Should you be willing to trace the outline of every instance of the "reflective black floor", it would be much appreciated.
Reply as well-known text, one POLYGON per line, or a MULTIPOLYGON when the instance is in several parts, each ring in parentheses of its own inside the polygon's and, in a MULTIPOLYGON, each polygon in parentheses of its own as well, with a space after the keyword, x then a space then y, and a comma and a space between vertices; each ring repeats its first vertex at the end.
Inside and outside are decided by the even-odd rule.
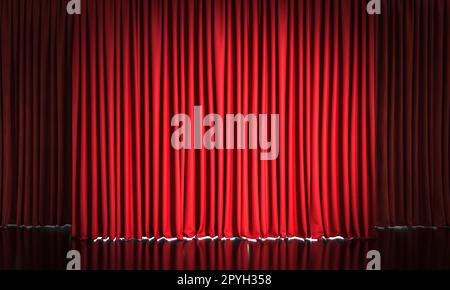
POLYGON ((365 269, 367 263, 366 254, 369 250, 378 250, 381 254, 381 269, 450 269, 450 230, 429 230, 421 229, 397 231, 391 230, 377 230, 377 239, 365 240, 341 240, 310 242, 294 240, 283 240, 250 242, 245 240, 198 240, 188 241, 104 242, 72 241, 70 237, 70 228, 46 229, 0 228, 0 269, 66 269, 66 254, 71 248, 81 251, 82 269, 266 269, 365 269))

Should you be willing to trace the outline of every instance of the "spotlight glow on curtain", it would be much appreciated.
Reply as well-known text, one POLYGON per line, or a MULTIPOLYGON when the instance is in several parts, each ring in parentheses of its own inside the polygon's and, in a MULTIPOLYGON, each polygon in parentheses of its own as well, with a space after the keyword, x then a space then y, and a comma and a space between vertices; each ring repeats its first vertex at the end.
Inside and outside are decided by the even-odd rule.
POLYGON ((366 3, 361 1, 107 1, 84 1, 83 14, 75 19, 74 28, 72 128, 72 230, 74 236, 82 238, 111 237, 168 237, 217 236, 274 237, 369 236, 374 225, 375 155, 374 29, 374 19, 366 14, 366 3), (192 117, 195 105, 202 106, 205 114, 280 114, 279 157, 272 161, 260 161, 260 150, 174 150, 171 146, 171 135, 176 128, 170 125, 173 114, 184 113, 192 117))

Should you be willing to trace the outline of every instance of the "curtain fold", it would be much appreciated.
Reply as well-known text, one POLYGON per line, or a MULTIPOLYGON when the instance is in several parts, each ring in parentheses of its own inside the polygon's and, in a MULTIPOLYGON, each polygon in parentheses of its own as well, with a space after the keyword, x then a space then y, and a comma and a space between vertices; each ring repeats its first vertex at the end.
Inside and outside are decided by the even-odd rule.
MULTIPOLYGON (((106 1, 83 1, 83 13, 74 20, 72 123, 72 235, 81 238, 116 238, 217 236, 221 237, 242 236, 250 238, 288 236, 315 237, 329 236, 362 237, 369 236, 375 222, 375 142, 376 124, 375 89, 374 18, 367 16, 363 1, 106 1), (201 106, 202 116, 216 114, 225 120, 225 114, 279 114, 279 156, 274 160, 260 161, 261 149, 173 149, 170 138, 178 127, 170 125, 173 116, 182 112, 194 119, 195 106, 201 106)), ((210 127, 204 126, 201 133, 206 134, 210 127)))
POLYGON ((378 174, 378 224, 385 226, 405 225, 450 226, 450 196, 449 147, 450 85, 449 81, 450 71, 450 41, 449 37, 450 17, 450 2, 444 0, 416 1, 382 1, 384 12, 380 15, 378 29, 377 62, 380 66, 377 70, 378 106, 378 174))
POLYGON ((0 5, 0 219, 0 224, 41 225, 70 224, 70 161, 70 137, 69 130, 71 122, 70 108, 71 88, 71 45, 72 41, 71 20, 66 15, 64 1, 52 0, 27 1, 21 0, 1 0, 0 5))

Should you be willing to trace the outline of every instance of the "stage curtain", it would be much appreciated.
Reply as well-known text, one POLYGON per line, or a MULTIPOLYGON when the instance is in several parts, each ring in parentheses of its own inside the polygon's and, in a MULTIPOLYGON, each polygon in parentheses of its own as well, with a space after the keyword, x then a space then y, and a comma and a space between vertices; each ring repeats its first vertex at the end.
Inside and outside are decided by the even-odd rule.
POLYGON ((84 0, 82 15, 74 17, 72 77, 72 234, 79 238, 117 238, 217 236, 221 237, 244 236, 249 238, 298 236, 318 238, 324 236, 365 237, 370 235, 375 222, 375 158, 376 130, 374 16, 367 15, 365 1, 123 1, 84 0), (194 106, 202 106, 203 114, 215 113, 224 118, 226 114, 279 114, 279 155, 276 160, 260 161, 261 150, 216 150, 196 149, 174 150, 171 145, 171 136, 178 127, 170 126, 173 114, 184 113, 194 119, 194 106))
POLYGON ((0 0, 0 224, 39 225, 71 223, 70 209, 70 143, 71 113, 70 109, 71 99, 71 45, 72 41, 71 20, 67 17, 64 1, 52 0, 27 1, 21 0, 0 0))
POLYGON ((450 77, 450 2, 443 0, 432 0, 428 1, 382 1, 383 12, 380 16, 377 34, 377 73, 378 117, 378 201, 378 224, 384 226, 409 226, 414 225, 437 226, 450 226, 450 220, 450 159, 449 155, 450 77))

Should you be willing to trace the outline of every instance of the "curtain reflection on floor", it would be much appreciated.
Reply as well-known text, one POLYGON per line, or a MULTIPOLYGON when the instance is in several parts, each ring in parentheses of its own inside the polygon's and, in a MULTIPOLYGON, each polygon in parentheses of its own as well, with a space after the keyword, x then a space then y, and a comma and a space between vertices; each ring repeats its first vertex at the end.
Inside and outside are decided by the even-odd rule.
POLYGON ((169 242, 165 241, 145 243, 75 243, 83 256, 89 256, 93 259, 85 260, 82 267, 93 269, 163 269, 192 270, 196 269, 205 270, 237 270, 253 269, 257 270, 278 269, 344 269, 361 268, 364 262, 363 258, 368 244, 355 241, 343 243, 338 241, 313 243, 306 243, 293 240, 289 241, 284 240, 263 242, 208 240, 194 240, 192 241, 169 242))
POLYGON ((381 269, 450 269, 450 230, 428 230, 420 229, 403 231, 381 230, 377 231, 377 238, 370 240, 340 240, 309 242, 294 240, 271 240, 253 242, 245 240, 202 240, 184 241, 104 242, 70 241, 70 228, 56 229, 46 229, 0 228, 0 269, 64 269, 67 262, 65 256, 68 250, 77 248, 81 253, 82 269, 106 269, 189 270, 199 269, 208 270, 242 270, 249 269, 273 270, 322 269, 326 270, 341 269, 365 269, 367 261, 366 254, 369 250, 375 249, 381 252, 381 269))

